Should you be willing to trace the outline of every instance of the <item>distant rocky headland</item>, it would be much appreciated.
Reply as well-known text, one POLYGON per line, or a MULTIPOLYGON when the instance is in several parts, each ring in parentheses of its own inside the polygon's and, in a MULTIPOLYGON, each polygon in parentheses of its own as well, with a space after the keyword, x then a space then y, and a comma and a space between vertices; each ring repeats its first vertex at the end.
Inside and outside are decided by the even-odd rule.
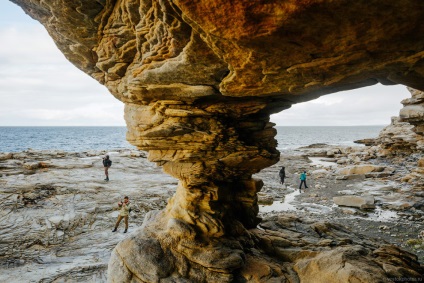
MULTIPOLYGON (((407 100, 399 116, 379 139, 366 142, 370 148, 326 150, 325 155, 344 168, 314 170, 316 186, 300 197, 362 209, 403 208, 408 221, 421 220, 424 116, 423 96, 424 84, 424 2, 420 0, 385 0, 346 2, 323 0, 301 1, 218 0, 108 1, 11 0, 44 26, 59 48, 70 62, 102 84, 118 99, 125 103, 125 118, 128 130, 127 140, 141 150, 148 151, 147 158, 133 157, 131 153, 118 152, 114 158, 125 163, 115 181, 105 184, 98 179, 98 157, 83 153, 65 154, 29 152, 1 156, 5 172, 1 178, 6 194, 2 202, 5 242, 3 256, 6 267, 24 269, 45 281, 66 280, 105 280, 106 262, 110 249, 118 241, 106 229, 111 220, 113 205, 123 192, 132 193, 137 203, 156 203, 140 211, 147 211, 143 223, 113 249, 107 268, 107 281, 112 282, 376 282, 421 279, 423 268, 414 254, 361 235, 367 231, 363 226, 353 232, 337 224, 307 217, 307 212, 295 215, 284 213, 262 218, 258 202, 271 197, 260 193, 268 193, 266 173, 281 164, 287 166, 289 175, 298 173, 302 166, 297 161, 303 155, 286 156, 277 150, 275 125, 270 122, 270 115, 326 94, 381 83, 386 85, 401 84, 411 87, 412 98, 407 100), (140 170, 148 169, 147 160, 161 166, 169 176, 169 184, 144 182, 140 170), (31 269, 39 263, 50 270, 31 269), (143 197, 151 198, 150 202, 143 202, 143 197), (97 241, 103 246, 99 251, 97 241)), ((423 242, 417 238, 415 228, 410 228, 412 246, 418 250, 423 242)), ((393 231, 392 235, 402 234, 404 227, 376 227, 372 230, 393 231)), ((307 162, 314 152, 306 151, 304 159, 307 170, 317 169, 307 162)), ((9 276, 10 268, 0 275, 9 276)))

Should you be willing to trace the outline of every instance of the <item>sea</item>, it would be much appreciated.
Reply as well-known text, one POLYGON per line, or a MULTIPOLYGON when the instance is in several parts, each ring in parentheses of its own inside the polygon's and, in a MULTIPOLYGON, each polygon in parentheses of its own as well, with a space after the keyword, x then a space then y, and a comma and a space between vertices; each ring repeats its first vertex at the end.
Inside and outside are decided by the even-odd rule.
MULTIPOLYGON (((135 147, 129 144, 125 138, 127 129, 123 126, 89 127, 70 127, 0 127, 0 152, 18 152, 30 149, 39 150, 60 150, 70 152, 78 152, 92 150, 111 150, 126 148, 135 149, 135 147)), ((367 138, 375 138, 385 126, 276 126, 277 132, 278 149, 283 150, 292 149, 317 143, 324 143, 334 145, 354 145, 355 140, 367 138)))

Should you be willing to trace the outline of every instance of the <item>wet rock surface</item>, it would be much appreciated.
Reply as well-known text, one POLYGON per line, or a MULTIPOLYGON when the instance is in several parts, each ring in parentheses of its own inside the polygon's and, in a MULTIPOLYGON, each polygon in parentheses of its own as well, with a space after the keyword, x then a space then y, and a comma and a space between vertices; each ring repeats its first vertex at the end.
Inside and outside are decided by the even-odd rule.
MULTIPOLYGON (((149 241, 138 236, 157 232, 161 229, 148 229, 149 225, 160 226, 157 210, 164 208, 169 197, 174 194, 178 181, 167 176, 157 167, 147 161, 143 152, 124 150, 109 153, 113 162, 110 172, 110 183, 105 181, 100 157, 107 152, 85 152, 79 153, 26 151, 7 155, 0 163, 2 176, 0 180, 1 198, 1 281, 38 282, 42 281, 103 282, 107 281, 107 265, 112 252, 112 261, 123 252, 135 257, 133 263, 142 261, 149 266, 150 274, 137 274, 142 282, 152 282, 160 277, 179 278, 171 266, 187 266, 186 274, 195 272, 198 279, 224 282, 243 278, 257 283, 272 279, 293 282, 297 280, 310 280, 312 274, 322 273, 322 280, 329 280, 332 270, 327 268, 342 266, 342 258, 347 256, 358 269, 365 264, 375 266, 368 271, 388 277, 403 277, 396 270, 403 265, 397 261, 387 274, 382 272, 374 255, 402 255, 403 260, 414 261, 414 256, 388 246, 395 245, 418 256, 418 262, 424 263, 421 234, 424 229, 421 191, 417 191, 412 183, 402 182, 402 174, 414 167, 396 164, 384 159, 357 162, 355 156, 363 156, 371 147, 338 148, 322 145, 282 153, 280 162, 253 176, 265 180, 258 199, 272 205, 261 205, 259 215, 263 220, 257 229, 248 230, 243 243, 225 238, 209 247, 211 254, 200 256, 187 240, 174 255, 167 254, 151 237, 149 241), (349 166, 367 164, 395 169, 392 175, 384 177, 360 175, 352 179, 337 179, 339 170, 345 166, 336 164, 338 159, 348 159, 349 166), (125 195, 129 195, 135 208, 130 217, 130 234, 123 234, 123 224, 116 234, 111 232, 117 216, 116 203, 125 195), (333 198, 342 196, 373 196, 377 208, 365 210, 334 205, 333 198), (210 260, 219 257, 222 270, 239 269, 235 274, 218 277, 212 273, 199 272, 186 257, 201 265, 218 265, 210 260), (304 169, 308 174, 307 182, 309 189, 298 192, 299 175, 304 169), (281 186, 278 174, 281 165, 286 166, 285 184, 281 186), (50 164, 27 169, 24 164, 50 164), (141 247, 147 248, 148 254, 135 252, 141 247), (339 154, 316 156, 341 149, 339 154), (149 210, 149 216, 142 222, 149 210), (123 240, 113 252, 114 247, 123 240)), ((168 228, 190 239, 190 228, 179 221, 166 223, 168 228)), ((131 278, 132 274, 124 270, 118 276, 131 278)), ((362 273, 362 283, 371 280, 366 273, 362 273)), ((348 280, 350 270, 337 280, 348 280)), ((202 252, 209 249, 202 245, 202 252)), ((419 277, 411 271, 410 276, 419 277)))
POLYGON ((368 158, 376 149, 372 147, 345 147, 320 145, 312 146, 293 151, 283 152, 279 163, 262 171, 257 176, 270 181, 266 182, 261 192, 267 194, 275 199, 273 205, 261 205, 260 210, 260 216, 278 215, 284 212, 289 212, 300 217, 309 217, 316 220, 323 220, 342 224, 355 232, 399 246, 417 255, 422 263, 424 259, 424 255, 420 241, 415 242, 424 228, 424 210, 420 209, 422 202, 422 195, 424 188, 420 185, 423 175, 416 179, 405 182, 404 176, 410 172, 416 170, 416 158, 368 158), (388 168, 393 172, 386 176, 370 175, 366 173, 349 175, 349 178, 340 178, 339 173, 348 168, 367 165, 388 168), (337 205, 333 198, 374 199, 373 204, 374 208, 354 208, 355 205, 337 205), (309 189, 303 189, 299 191, 299 174, 305 170, 309 173, 307 181, 309 189), (279 184, 278 173, 280 166, 285 166, 287 178, 284 185, 279 184), (327 154, 334 151, 340 151, 330 158, 327 154), (338 160, 346 160, 342 165, 338 160))
POLYGON ((134 208, 132 212, 129 228, 130 233, 142 224, 145 213, 153 209, 160 209, 164 207, 167 199, 171 196, 177 183, 175 179, 163 174, 160 169, 146 160, 144 152, 124 150, 109 153, 114 163, 109 171, 110 182, 104 181, 102 157, 106 152, 91 152, 71 153, 55 151, 29 151, 1 155, 9 157, 0 160, 0 282, 105 282, 107 266, 111 250, 127 235, 123 233, 123 222, 117 233, 111 233, 118 214, 117 204, 125 195, 129 195, 134 208), (38 166, 26 166, 26 164, 38 164, 38 166))

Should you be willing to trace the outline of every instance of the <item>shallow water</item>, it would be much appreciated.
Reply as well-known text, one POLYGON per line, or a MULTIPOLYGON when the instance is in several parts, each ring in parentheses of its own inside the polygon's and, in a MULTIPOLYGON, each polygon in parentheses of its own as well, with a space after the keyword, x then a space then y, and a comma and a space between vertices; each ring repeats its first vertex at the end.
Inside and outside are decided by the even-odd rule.
POLYGON ((301 203, 300 205, 302 208, 303 209, 311 213, 318 214, 327 214, 331 212, 332 212, 332 208, 331 208, 327 206, 318 204, 310 203, 301 203))
POLYGON ((330 168, 338 166, 337 165, 337 163, 329 161, 328 162, 325 158, 319 157, 307 157, 313 162, 310 164, 319 167, 326 167, 330 168))
POLYGON ((368 213, 369 217, 369 219, 377 221, 388 222, 399 219, 399 216, 398 216, 396 211, 387 210, 381 209, 382 208, 377 206, 373 213, 368 213))
MULTIPOLYGON (((327 214, 332 212, 334 208, 339 206, 333 204, 333 207, 328 207, 328 206, 310 203, 301 203, 296 206, 292 204, 294 201, 296 196, 300 195, 299 189, 294 191, 286 195, 283 201, 275 201, 270 205, 259 205, 259 211, 263 213, 278 212, 288 211, 303 210, 316 214, 327 214)), ((368 212, 366 216, 354 215, 343 215, 342 219, 343 218, 358 218, 382 222, 390 222, 400 219, 396 211, 389 210, 383 209, 378 206, 373 210, 368 212)))
POLYGON ((294 201, 294 198, 301 193, 297 190, 294 190, 294 191, 286 195, 283 201, 274 201, 273 204, 269 205, 260 205, 259 207, 259 211, 264 213, 271 212, 290 211, 298 209, 293 205, 290 203, 294 201))

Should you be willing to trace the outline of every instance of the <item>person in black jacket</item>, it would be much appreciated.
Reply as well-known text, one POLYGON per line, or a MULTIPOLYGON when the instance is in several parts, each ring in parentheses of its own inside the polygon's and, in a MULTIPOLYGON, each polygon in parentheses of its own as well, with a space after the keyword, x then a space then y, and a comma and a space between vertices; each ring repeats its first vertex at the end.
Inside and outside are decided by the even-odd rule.
POLYGON ((284 184, 285 174, 285 168, 283 165, 279 172, 279 175, 281 184, 284 184))
POLYGON ((103 164, 106 177, 104 180, 107 181, 109 181, 108 170, 110 166, 111 168, 112 162, 109 158, 109 155, 106 155, 103 159, 103 164))

